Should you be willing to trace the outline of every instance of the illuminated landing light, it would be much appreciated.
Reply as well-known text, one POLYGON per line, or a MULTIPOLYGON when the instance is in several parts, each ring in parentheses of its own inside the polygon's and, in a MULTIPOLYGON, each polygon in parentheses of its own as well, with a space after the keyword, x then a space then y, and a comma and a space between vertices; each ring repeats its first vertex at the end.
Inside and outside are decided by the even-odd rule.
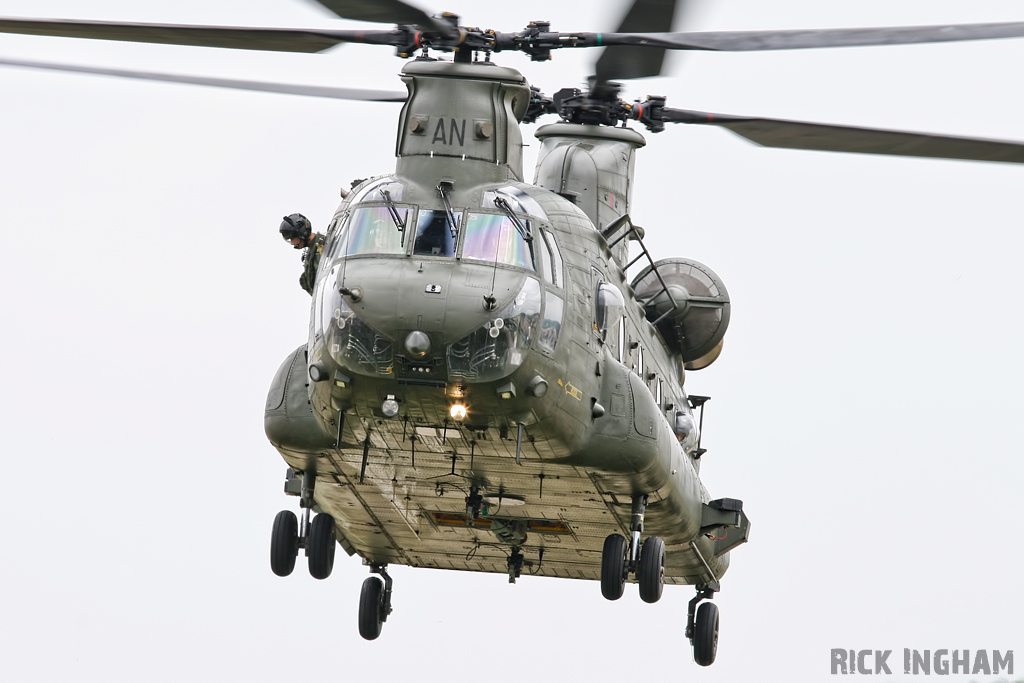
POLYGON ((381 410, 385 417, 391 418, 396 416, 399 411, 399 404, 393 395, 388 395, 385 401, 382 403, 381 410))
POLYGON ((465 406, 461 404, 453 404, 450 409, 450 417, 456 421, 460 421, 464 420, 467 415, 467 410, 465 406))

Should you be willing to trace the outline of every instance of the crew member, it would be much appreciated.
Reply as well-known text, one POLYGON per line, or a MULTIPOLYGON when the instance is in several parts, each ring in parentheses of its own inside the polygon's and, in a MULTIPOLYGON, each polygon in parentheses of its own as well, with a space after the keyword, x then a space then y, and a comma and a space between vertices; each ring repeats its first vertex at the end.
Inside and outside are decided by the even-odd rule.
POLYGON ((324 236, 312 232, 311 224, 307 218, 301 214, 295 213, 284 217, 279 229, 284 240, 291 243, 296 250, 305 249, 302 258, 304 267, 303 272, 299 279, 300 286, 312 296, 316 275, 324 244, 324 236))

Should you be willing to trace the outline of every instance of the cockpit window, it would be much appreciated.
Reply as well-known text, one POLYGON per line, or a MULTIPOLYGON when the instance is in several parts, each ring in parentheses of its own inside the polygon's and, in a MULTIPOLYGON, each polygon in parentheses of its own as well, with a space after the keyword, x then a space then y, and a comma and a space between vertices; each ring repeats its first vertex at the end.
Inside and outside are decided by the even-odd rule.
POLYGON ((530 269, 535 268, 531 244, 527 242, 526 237, 530 232, 530 220, 519 219, 526 228, 526 233, 521 233, 509 217, 503 215, 476 213, 470 213, 466 225, 463 258, 500 263, 530 269))
MULTIPOLYGON (((388 206, 358 208, 353 212, 344 234, 338 240, 341 247, 341 255, 380 254, 401 254, 405 252, 403 231, 399 230, 388 206)), ((407 225, 410 208, 395 208, 397 214, 407 225)))
POLYGON ((462 212, 453 212, 449 215, 446 210, 420 210, 417 218, 414 248, 414 255, 455 256, 457 237, 462 216, 462 212), (450 221, 454 221, 455 225, 451 225, 450 221))

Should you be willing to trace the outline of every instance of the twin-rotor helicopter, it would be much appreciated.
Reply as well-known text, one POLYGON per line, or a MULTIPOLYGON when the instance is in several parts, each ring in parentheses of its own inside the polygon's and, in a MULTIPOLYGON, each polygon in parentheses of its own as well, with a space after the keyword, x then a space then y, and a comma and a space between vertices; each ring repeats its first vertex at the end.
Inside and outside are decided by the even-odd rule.
POLYGON ((684 376, 712 364, 722 352, 732 306, 725 284, 711 268, 689 258, 655 259, 629 215, 635 153, 648 143, 630 121, 657 133, 669 122, 720 126, 761 145, 801 149, 1024 163, 1024 144, 717 114, 672 108, 661 96, 626 103, 618 81, 660 74, 666 49, 744 51, 936 42, 1024 36, 1024 23, 853 30, 669 33, 676 1, 635 0, 615 33, 561 33, 539 20, 514 33, 467 27, 453 14, 432 15, 398 0, 316 0, 343 18, 395 24, 388 30, 267 29, 1 18, 0 32, 263 50, 319 52, 344 42, 390 46, 407 62, 401 74, 407 93, 242 81, 10 60, 10 65, 346 99, 404 102, 398 123, 395 173, 362 181, 349 192, 330 221, 317 270, 306 342, 287 356, 270 385, 265 414, 266 434, 288 464, 284 492, 298 497, 301 517, 286 509, 273 520, 271 570, 287 577, 303 550, 313 577, 330 576, 337 546, 361 558, 372 574, 362 585, 357 621, 361 637, 375 640, 392 611, 391 564, 499 573, 597 580, 606 599, 617 600, 634 581, 644 602, 658 602, 665 583, 695 587, 684 630, 702 667, 714 663, 720 614, 712 599, 729 565, 730 551, 748 540, 750 523, 739 498, 712 497, 699 480, 704 397, 686 394, 684 376), (536 61, 547 61, 558 49, 604 47, 586 90, 566 88, 547 97, 515 70, 495 63, 501 52, 520 50, 536 61), (560 119, 537 129, 540 151, 532 182, 525 182, 520 124, 549 116, 560 119))

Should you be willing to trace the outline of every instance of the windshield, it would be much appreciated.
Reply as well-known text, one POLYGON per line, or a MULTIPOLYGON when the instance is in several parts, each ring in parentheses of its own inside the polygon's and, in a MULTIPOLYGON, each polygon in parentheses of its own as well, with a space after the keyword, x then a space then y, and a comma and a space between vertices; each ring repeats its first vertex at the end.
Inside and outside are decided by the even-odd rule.
MULTIPOLYGON (((345 233, 339 241, 342 251, 341 255, 378 254, 401 254, 405 252, 404 232, 397 226, 388 206, 358 208, 353 212, 345 233)), ((393 208, 402 223, 408 224, 409 208, 393 208)))
POLYGON ((444 210, 420 210, 417 218, 414 251, 414 255, 455 256, 455 252, 458 228, 461 221, 461 212, 451 214, 451 219, 455 221, 455 226, 449 225, 449 214, 444 210))
MULTIPOLYGON (((465 228, 465 240, 463 250, 463 258, 500 263, 530 269, 534 269, 532 248, 508 216, 494 214, 470 213, 465 228)), ((526 219, 520 219, 521 223, 529 229, 530 221, 526 219)))

